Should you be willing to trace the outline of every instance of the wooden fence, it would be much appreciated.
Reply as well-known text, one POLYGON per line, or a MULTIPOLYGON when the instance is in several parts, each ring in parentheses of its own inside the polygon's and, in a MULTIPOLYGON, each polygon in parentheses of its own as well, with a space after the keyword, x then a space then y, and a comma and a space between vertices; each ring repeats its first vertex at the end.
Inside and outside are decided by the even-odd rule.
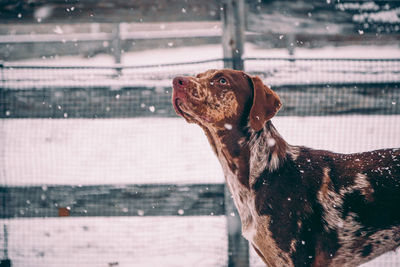
MULTIPOLYGON (((248 243, 241 236, 241 226, 238 215, 231 199, 231 195, 223 184, 189 184, 185 185, 167 184, 156 184, 134 185, 126 185, 63 186, 0 187, 0 219, 29 218, 41 217, 48 218, 52 217, 125 216, 226 216, 228 232, 228 267, 238 266, 242 267, 249 266, 249 252, 248 243)), ((3 260, 2 267, 9 261, 3 260)))

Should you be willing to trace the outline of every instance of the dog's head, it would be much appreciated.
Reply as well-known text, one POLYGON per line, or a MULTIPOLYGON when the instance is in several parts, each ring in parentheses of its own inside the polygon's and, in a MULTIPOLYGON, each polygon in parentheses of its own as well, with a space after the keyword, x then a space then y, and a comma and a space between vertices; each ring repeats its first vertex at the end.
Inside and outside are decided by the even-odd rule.
POLYGON ((266 122, 272 118, 279 110, 281 106, 281 102, 277 94, 264 84, 258 76, 253 77, 241 71, 237 71, 228 69, 220 70, 209 70, 194 77, 185 76, 173 78, 173 95, 172 99, 174 108, 177 114, 183 117, 189 122, 194 122, 203 126, 208 126, 220 128, 224 127, 229 129, 230 127, 250 124, 255 131, 261 130, 266 122))

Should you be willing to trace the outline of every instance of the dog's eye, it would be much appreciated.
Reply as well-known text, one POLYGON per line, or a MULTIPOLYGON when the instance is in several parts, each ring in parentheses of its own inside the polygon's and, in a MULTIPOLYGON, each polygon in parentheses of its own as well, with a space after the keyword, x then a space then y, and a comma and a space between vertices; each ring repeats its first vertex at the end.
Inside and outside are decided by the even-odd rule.
POLYGON ((225 85, 227 84, 227 82, 225 78, 221 78, 219 81, 220 84, 225 85))

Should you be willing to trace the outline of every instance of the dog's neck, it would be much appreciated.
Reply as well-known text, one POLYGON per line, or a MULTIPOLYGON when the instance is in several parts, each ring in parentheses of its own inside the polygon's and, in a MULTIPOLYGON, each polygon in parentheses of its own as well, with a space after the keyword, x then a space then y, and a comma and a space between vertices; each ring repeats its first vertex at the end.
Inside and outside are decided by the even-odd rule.
MULTIPOLYGON (((249 189, 255 182, 258 177, 266 170, 273 172, 279 168, 289 155, 295 154, 295 149, 284 141, 273 125, 269 120, 260 131, 256 132, 250 127, 234 127, 227 129, 221 129, 217 130, 211 127, 203 127, 211 145, 221 164, 226 178, 230 180, 231 173, 244 186, 249 189)), ((229 183, 234 181, 226 181, 229 183)))
POLYGON ((255 204, 250 192, 260 175, 266 170, 271 172, 277 169, 281 166, 292 149, 283 139, 276 130, 271 122, 267 122, 262 130, 256 132, 249 127, 228 127, 231 129, 216 129, 212 127, 202 127, 210 143, 222 166, 227 185, 231 193, 241 219, 243 229, 250 229, 255 215, 251 213, 255 208, 248 208, 255 204))
POLYGON ((296 153, 296 148, 290 145, 283 139, 274 126, 271 121, 268 121, 260 131, 256 132, 250 128, 250 136, 247 144, 249 148, 250 154, 249 164, 250 168, 249 177, 249 184, 253 185, 258 177, 265 171, 273 172, 280 168, 284 162, 290 157, 293 158, 296 153))

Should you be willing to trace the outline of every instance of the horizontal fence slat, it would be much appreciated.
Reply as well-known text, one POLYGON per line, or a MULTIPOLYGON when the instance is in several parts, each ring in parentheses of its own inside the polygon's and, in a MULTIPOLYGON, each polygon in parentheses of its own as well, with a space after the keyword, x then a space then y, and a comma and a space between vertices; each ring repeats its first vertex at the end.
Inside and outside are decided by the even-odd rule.
POLYGON ((145 185, 105 185, 83 186, 40 186, 18 187, 0 187, 0 218, 18 218, 51 217, 70 216, 74 217, 95 216, 186 216, 225 215, 224 190, 224 184, 191 184, 187 185, 157 184, 147 184, 145 185))
MULTIPOLYGON (((0 118, 124 118, 147 117, 175 117, 176 115, 171 103, 172 91, 171 87, 164 87, 152 88, 139 87, 135 88, 126 88, 116 91, 112 91, 106 88, 88 89, 84 88, 40 89, 20 90, 0 90, 0 118)), ((273 90, 277 92, 283 102, 283 109, 277 114, 281 116, 315 116, 349 114, 377 114, 381 115, 392 114, 400 114, 400 92, 399 84, 391 83, 371 84, 350 84, 336 85, 332 84, 318 85, 306 85, 274 86, 273 90)))

